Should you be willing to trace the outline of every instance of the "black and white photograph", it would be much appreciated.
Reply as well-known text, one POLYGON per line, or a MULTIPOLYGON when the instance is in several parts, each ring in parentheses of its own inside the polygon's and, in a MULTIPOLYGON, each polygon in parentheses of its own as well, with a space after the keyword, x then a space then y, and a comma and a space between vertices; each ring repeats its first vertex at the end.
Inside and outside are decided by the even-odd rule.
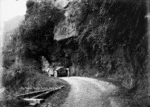
POLYGON ((150 107, 150 0, 0 0, 0 107, 150 107))

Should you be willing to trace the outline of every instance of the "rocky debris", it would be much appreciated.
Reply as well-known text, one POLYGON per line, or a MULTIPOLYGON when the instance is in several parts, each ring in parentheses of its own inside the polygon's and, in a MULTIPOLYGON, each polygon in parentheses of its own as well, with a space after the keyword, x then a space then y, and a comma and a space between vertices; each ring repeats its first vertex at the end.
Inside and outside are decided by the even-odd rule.
POLYGON ((54 35, 55 33, 54 39, 56 40, 60 40, 68 38, 75 36, 79 35, 78 34, 77 30, 76 21, 75 22, 76 18, 75 16, 78 12, 78 15, 80 15, 80 8, 77 8, 80 6, 78 6, 81 1, 81 0, 58 0, 53 4, 64 11, 65 20, 64 18, 56 27, 55 25, 54 35))

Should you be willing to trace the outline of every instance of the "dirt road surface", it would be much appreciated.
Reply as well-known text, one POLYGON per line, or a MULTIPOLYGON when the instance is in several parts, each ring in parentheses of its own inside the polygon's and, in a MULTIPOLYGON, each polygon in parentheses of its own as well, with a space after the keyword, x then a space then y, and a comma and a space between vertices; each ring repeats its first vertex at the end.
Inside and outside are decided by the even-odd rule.
POLYGON ((121 107, 121 104, 116 101, 115 101, 113 97, 110 97, 110 94, 117 90, 118 88, 114 85, 108 82, 98 80, 90 78, 82 77, 63 77, 65 78, 60 78, 66 81, 71 85, 71 89, 67 99, 66 98, 66 102, 60 107, 121 107))

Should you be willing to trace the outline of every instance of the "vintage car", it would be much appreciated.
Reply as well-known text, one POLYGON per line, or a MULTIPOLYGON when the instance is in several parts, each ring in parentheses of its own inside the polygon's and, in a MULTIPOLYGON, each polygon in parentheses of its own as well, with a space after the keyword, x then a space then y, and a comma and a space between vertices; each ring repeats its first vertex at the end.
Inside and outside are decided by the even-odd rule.
POLYGON ((66 68, 62 66, 57 66, 55 67, 53 73, 54 71, 54 77, 62 77, 69 76, 69 69, 66 68))

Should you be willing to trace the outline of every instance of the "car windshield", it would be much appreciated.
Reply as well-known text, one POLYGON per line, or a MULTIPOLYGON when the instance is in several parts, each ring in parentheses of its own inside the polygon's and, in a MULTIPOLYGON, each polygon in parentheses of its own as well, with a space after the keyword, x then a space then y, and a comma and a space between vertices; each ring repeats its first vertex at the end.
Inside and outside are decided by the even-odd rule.
POLYGON ((65 71, 67 69, 63 68, 61 68, 57 70, 61 71, 65 71))

